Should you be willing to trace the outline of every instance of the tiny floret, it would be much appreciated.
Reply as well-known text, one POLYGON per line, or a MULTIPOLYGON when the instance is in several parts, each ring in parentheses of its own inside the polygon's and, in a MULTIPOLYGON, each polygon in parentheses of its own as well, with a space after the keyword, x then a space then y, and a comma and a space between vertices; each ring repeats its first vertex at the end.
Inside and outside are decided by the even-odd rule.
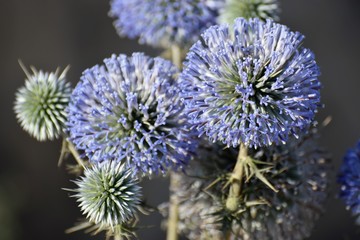
POLYGON ((95 164, 90 168, 86 168, 84 172, 84 176, 74 182, 77 184, 78 188, 73 191, 78 192, 73 196, 76 197, 82 212, 86 216, 89 221, 100 225, 100 228, 110 229, 129 221, 135 216, 137 210, 140 205, 142 196, 141 189, 136 178, 133 178, 130 169, 125 168, 124 164, 109 161, 101 164, 95 164))
POLYGON ((342 166, 341 167, 339 176, 338 181, 341 185, 340 197, 342 198, 346 205, 347 209, 351 210, 352 214, 357 217, 356 222, 360 226, 360 140, 356 147, 352 149, 348 150, 348 151, 344 157, 342 166))
POLYGON ((216 25, 211 27, 202 34, 202 39, 193 45, 186 57, 185 66, 180 78, 182 86, 182 97, 191 123, 200 135, 207 135, 211 141, 221 141, 229 146, 236 147, 242 142, 249 147, 258 147, 284 143, 291 134, 297 136, 306 131, 313 122, 314 116, 320 104, 320 83, 318 79, 320 73, 312 52, 308 49, 302 47, 304 36, 297 32, 290 31, 286 26, 278 24, 270 20, 263 22, 258 19, 245 20, 244 18, 237 18, 231 28, 227 25, 216 25))
POLYGON ((38 71, 33 67, 31 67, 32 73, 31 75, 20 61, 20 64, 26 75, 25 86, 22 87, 17 91, 14 109, 17 118, 23 129, 29 133, 33 137, 40 141, 51 140, 58 138, 64 131, 66 119, 66 112, 65 110, 68 104, 72 90, 69 83, 65 81, 65 76, 69 68, 65 68, 63 72, 59 75, 59 69, 55 72, 48 72, 38 71))
POLYGON ((134 53, 130 58, 125 55, 114 56, 104 60, 105 65, 93 67, 84 71, 80 81, 73 92, 68 110, 68 120, 67 124, 69 131, 70 139, 78 149, 84 152, 91 162, 99 162, 113 160, 119 162, 126 162, 128 167, 133 169, 134 174, 146 175, 164 173, 169 169, 177 170, 185 166, 190 158, 193 144, 185 127, 187 119, 182 113, 184 107, 179 96, 180 90, 175 81, 179 71, 172 63, 161 58, 150 58, 141 53, 134 53))
POLYGON ((198 38, 201 32, 210 26, 215 24, 218 13, 217 9, 222 4, 223 0, 179 0, 175 1, 169 0, 111 0, 111 9, 109 15, 115 19, 114 25, 119 35, 131 38, 135 38, 139 37, 140 44, 147 44, 156 47, 162 47, 167 48, 173 44, 182 46, 194 43, 198 38))
POLYGON ((248 19, 253 18, 258 18, 262 20, 265 20, 269 18, 278 21, 280 12, 280 5, 278 0, 226 0, 224 6, 221 8, 219 16, 219 23, 232 23, 236 18, 241 17, 248 19))

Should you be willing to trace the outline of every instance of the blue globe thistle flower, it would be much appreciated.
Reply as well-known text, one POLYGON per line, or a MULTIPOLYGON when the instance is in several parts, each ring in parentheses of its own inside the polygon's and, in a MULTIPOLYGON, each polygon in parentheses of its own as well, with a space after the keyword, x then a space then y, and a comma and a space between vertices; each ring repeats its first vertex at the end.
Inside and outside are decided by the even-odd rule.
POLYGON ((304 36, 270 20, 263 22, 258 19, 252 19, 248 21, 242 18, 237 18, 231 28, 227 25, 220 25, 212 26, 202 34, 202 39, 193 45, 187 56, 184 69, 180 77, 182 84, 184 102, 191 122, 200 135, 206 134, 211 141, 220 141, 230 146, 236 147, 241 142, 250 147, 268 146, 272 144, 285 143, 289 135, 297 135, 308 129, 312 122, 320 101, 320 82, 318 81, 319 69, 314 59, 314 54, 308 49, 301 47, 304 36))
MULTIPOLYGON (((326 199, 329 186, 327 174, 330 168, 328 153, 320 148, 315 140, 316 135, 310 135, 301 141, 292 139, 285 145, 275 147, 252 149, 249 153, 252 158, 274 164, 265 174, 269 181, 278 189, 277 193, 265 186, 259 179, 253 178, 244 182, 241 201, 236 212, 227 211, 225 205, 228 191, 224 191, 224 186, 227 182, 228 173, 232 170, 236 162, 237 152, 231 148, 226 148, 222 145, 202 142, 197 155, 186 170, 187 176, 178 174, 179 187, 172 192, 177 195, 180 202, 178 228, 180 233, 192 240, 207 239, 228 239, 269 240, 273 239, 282 240, 300 240, 309 237, 314 224, 324 210, 323 206, 326 199)), ((167 215, 167 204, 161 204, 160 209, 162 214, 167 215)))
POLYGON ((156 47, 162 47, 167 48, 173 44, 184 46, 194 43, 198 38, 200 33, 208 27, 216 23, 217 12, 218 6, 223 5, 222 0, 180 0, 176 1, 166 0, 112 0, 109 15, 116 19, 114 25, 119 35, 131 38, 135 38, 139 37, 140 44, 147 44, 156 47))
POLYGON ((357 217, 356 222, 360 226, 360 140, 354 149, 349 149, 344 157, 342 167, 341 165, 340 174, 338 178, 338 181, 341 185, 340 197, 342 198, 346 205, 347 209, 351 210, 353 215, 357 217))
POLYGON ((226 0, 225 5, 221 8, 219 18, 219 23, 232 23, 236 18, 241 17, 248 19, 253 18, 258 18, 262 20, 266 20, 266 19, 270 18, 276 21, 280 20, 279 19, 280 9, 279 5, 280 5, 278 0, 226 0))
POLYGON ((25 85, 18 89, 15 102, 14 109, 17 118, 23 129, 29 133, 33 137, 40 141, 57 139, 64 131, 66 119, 66 114, 65 110, 68 104, 72 90, 69 83, 66 81, 65 77, 69 67, 65 68, 60 75, 58 68, 55 72, 48 72, 38 71, 33 67, 31 67, 32 73, 31 75, 20 61, 20 64, 26 75, 25 85))
POLYGON ((108 161, 101 164, 95 164, 90 168, 86 168, 84 172, 84 176, 74 182, 77 184, 78 188, 72 191, 78 192, 73 196, 76 197, 82 212, 90 222, 97 224, 99 229, 117 229, 117 226, 125 223, 129 221, 134 217, 136 212, 140 205, 142 195, 141 188, 138 184, 138 180, 132 177, 132 173, 130 169, 126 169, 124 164, 119 163, 112 161, 108 161))
POLYGON ((180 89, 175 82, 179 70, 170 62, 159 58, 150 58, 141 53, 135 53, 130 57, 121 54, 104 60, 105 66, 95 66, 84 71, 81 80, 73 91, 68 110, 68 120, 67 124, 69 131, 70 139, 78 149, 83 151, 91 162, 99 162, 111 160, 126 162, 128 167, 133 169, 134 173, 140 172, 144 175, 155 173, 164 173, 169 169, 177 170, 187 164, 194 144, 191 140, 189 132, 184 128, 186 124, 186 116, 182 114, 183 106, 179 96, 180 89))

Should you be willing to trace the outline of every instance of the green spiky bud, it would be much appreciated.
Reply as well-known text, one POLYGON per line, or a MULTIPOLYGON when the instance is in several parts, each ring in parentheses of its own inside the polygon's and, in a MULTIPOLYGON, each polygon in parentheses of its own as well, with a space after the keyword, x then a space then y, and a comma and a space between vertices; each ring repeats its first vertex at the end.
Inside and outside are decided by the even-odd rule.
POLYGON ((97 164, 90 168, 86 168, 84 172, 84 176, 74 182, 77 184, 78 188, 73 191, 78 193, 74 195, 79 203, 81 210, 90 222, 100 225, 101 228, 109 228, 113 229, 117 226, 127 222, 133 218, 137 209, 139 208, 141 201, 141 188, 138 184, 138 180, 133 177, 130 170, 125 168, 124 164, 117 163, 113 161, 108 161, 101 164, 97 164))
POLYGON ((40 141, 51 140, 58 138, 63 133, 66 119, 66 114, 65 109, 68 105, 72 89, 71 88, 69 83, 65 81, 65 76, 69 68, 70 67, 65 68, 59 76, 59 68, 54 72, 48 72, 38 71, 33 67, 31 67, 32 73, 31 75, 20 61, 20 64, 26 75, 25 85, 17 90, 14 108, 15 113, 18 120, 23 129, 29 133, 33 137, 40 141))

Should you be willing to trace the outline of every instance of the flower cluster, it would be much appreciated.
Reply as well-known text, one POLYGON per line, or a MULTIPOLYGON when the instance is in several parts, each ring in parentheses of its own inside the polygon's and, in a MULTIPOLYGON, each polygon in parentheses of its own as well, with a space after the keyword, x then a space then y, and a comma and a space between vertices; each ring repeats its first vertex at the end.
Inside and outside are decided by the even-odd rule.
POLYGON ((343 163, 341 167, 339 176, 338 181, 341 185, 341 189, 340 196, 344 201, 348 209, 351 210, 353 215, 357 217, 356 223, 360 225, 360 140, 357 145, 354 149, 349 150, 344 157, 343 163))
POLYGON ((248 21, 242 18, 236 19, 232 29, 227 25, 218 25, 211 27, 202 34, 202 39, 192 46, 187 56, 184 69, 180 78, 183 90, 182 94, 191 123, 200 135, 206 134, 212 141, 220 141, 230 146, 237 147, 241 142, 250 147, 259 147, 274 144, 285 143, 289 135, 297 135, 305 131, 312 123, 320 101, 320 82, 318 81, 319 69, 314 59, 314 54, 308 49, 301 47, 304 37, 300 33, 290 31, 287 27, 268 20, 264 23, 258 19, 252 19, 248 21))
POLYGON ((105 65, 98 66, 85 70, 81 79, 73 92, 68 109, 68 120, 67 125, 69 129, 70 139, 78 149, 84 152, 91 162, 100 162, 112 160, 120 162, 126 162, 128 167, 132 168, 134 172, 139 172, 144 175, 155 173, 164 173, 169 169, 176 170, 186 165, 190 158, 190 154, 194 147, 190 134, 185 128, 187 121, 186 117, 182 114, 183 108, 179 94, 180 90, 175 81, 178 71, 173 64, 160 58, 151 58, 139 53, 134 53, 130 58, 124 55, 114 56, 104 60, 105 65))
POLYGON ((185 46, 194 43, 198 38, 200 33, 208 27, 215 24, 219 6, 223 5, 223 0, 180 0, 176 1, 168 0, 112 0, 110 14, 115 20, 114 24, 120 36, 126 36, 130 38, 135 38, 139 37, 139 43, 146 44, 156 47, 162 47, 167 48, 174 44, 181 46, 185 46))
MULTIPOLYGON (((141 53, 134 53, 130 56, 120 54, 104 59, 104 63, 85 70, 73 92, 64 80, 67 69, 61 74, 34 71, 31 76, 23 66, 28 79, 16 96, 15 111, 22 127, 39 140, 52 139, 62 134, 65 138, 61 158, 70 151, 79 165, 71 168, 84 175, 74 182, 78 187, 73 191, 86 220, 70 230, 86 229, 92 232, 106 231, 106 238, 122 239, 133 236, 138 211, 143 209, 141 188, 138 184, 142 177, 171 173, 170 202, 162 204, 159 208, 164 216, 169 216, 169 239, 176 239, 176 233, 181 233, 191 239, 299 240, 308 237, 314 222, 322 211, 322 206, 327 194, 328 155, 318 147, 314 139, 317 135, 314 122, 314 117, 320 105, 320 72, 313 53, 303 46, 303 35, 275 22, 279 17, 279 1, 273 0, 110 0, 110 16, 114 18, 114 25, 119 35, 139 39, 140 43, 164 48, 178 66, 189 47, 182 72, 172 63, 159 57, 153 58, 141 53), (216 26, 217 20, 226 24, 216 26)), ((341 195, 354 214, 360 216, 360 143, 357 149, 346 154, 339 181, 343 185, 341 195)))
POLYGON ((31 75, 24 66, 20 63, 25 73, 27 78, 25 82, 25 86, 21 87, 16 94, 16 99, 14 108, 17 118, 24 130, 39 141, 52 140, 58 138, 64 131, 66 119, 66 114, 65 109, 69 102, 70 96, 72 90, 69 83, 65 81, 65 76, 69 68, 65 68, 63 72, 59 75, 59 69, 55 72, 50 72, 37 71, 34 67, 30 67, 33 73, 31 75))
MULTIPOLYGON (((319 149, 314 139, 311 137, 305 140, 291 140, 287 145, 252 151, 251 156, 262 161, 273 164, 273 168, 269 169, 266 174, 274 186, 279 190, 277 193, 268 188, 258 179, 252 179, 244 183, 243 193, 241 197, 242 201, 236 213, 229 213, 224 208, 226 193, 223 189, 223 185, 226 181, 226 173, 233 168, 236 161, 236 152, 232 149, 223 149, 223 146, 216 144, 211 145, 206 143, 201 145, 199 156, 194 159, 187 170, 187 176, 178 176, 179 186, 174 192, 180 198, 179 215, 180 220, 179 227, 179 232, 185 235, 190 239, 224 239, 226 232, 231 232, 231 239, 302 239, 309 236, 314 223, 322 211, 322 205, 325 199, 328 186, 327 175, 329 168, 327 153, 319 149)), ((166 216, 166 204, 160 207, 166 216)))

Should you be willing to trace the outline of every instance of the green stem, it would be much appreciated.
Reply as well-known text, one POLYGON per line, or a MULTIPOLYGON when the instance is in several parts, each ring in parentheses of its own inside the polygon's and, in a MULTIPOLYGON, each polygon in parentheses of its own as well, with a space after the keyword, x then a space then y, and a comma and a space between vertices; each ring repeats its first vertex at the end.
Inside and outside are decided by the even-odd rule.
POLYGON ((167 236, 167 240, 177 240, 178 238, 177 230, 179 215, 179 201, 177 196, 175 193, 175 189, 177 189, 179 185, 179 183, 175 175, 177 173, 171 173, 170 176, 170 190, 171 194, 170 199, 169 214, 168 221, 167 236))
MULTIPOLYGON (((171 172, 170 175, 170 192, 171 194, 169 204, 168 228, 167 229, 167 240, 176 240, 178 239, 178 235, 177 230, 178 230, 179 208, 179 200, 177 196, 174 191, 178 188, 179 184, 178 180, 177 180, 175 175, 176 173, 171 172)), ((172 62, 179 68, 181 68, 181 48, 177 45, 173 44, 171 48, 172 62)))
POLYGON ((85 168, 85 166, 84 162, 81 158, 74 145, 69 141, 68 142, 68 148, 71 153, 74 157, 77 163, 84 168, 85 168))
POLYGON ((121 237, 121 233, 119 234, 115 234, 114 239, 115 240, 123 240, 122 235, 121 237))
POLYGON ((237 210, 238 208, 242 186, 244 173, 244 164, 246 164, 246 159, 248 156, 248 150, 246 146, 242 143, 240 145, 239 153, 237 159, 237 161, 231 176, 230 183, 229 193, 227 198, 226 201, 226 207, 229 211, 233 212, 237 210))
POLYGON ((181 57, 181 49, 177 44, 176 46, 175 44, 171 46, 171 52, 172 58, 172 62, 180 69, 182 64, 181 57))
POLYGON ((60 156, 58 162, 58 166, 59 168, 62 164, 64 160, 65 156, 65 155, 68 151, 68 146, 67 142, 66 137, 63 137, 61 151, 60 156))

